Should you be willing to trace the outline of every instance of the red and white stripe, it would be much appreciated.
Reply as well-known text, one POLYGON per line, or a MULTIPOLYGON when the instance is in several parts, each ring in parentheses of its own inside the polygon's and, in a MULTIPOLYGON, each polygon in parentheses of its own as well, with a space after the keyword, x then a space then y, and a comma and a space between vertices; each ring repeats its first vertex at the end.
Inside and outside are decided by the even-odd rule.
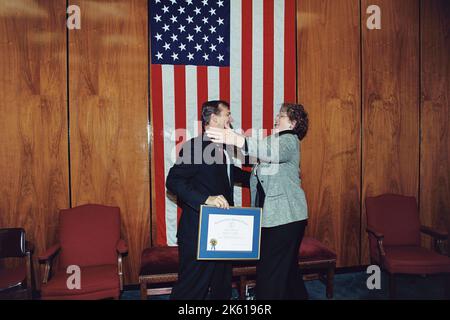
MULTIPOLYGON (((152 146, 154 175, 153 180, 154 201, 152 207, 153 213, 156 217, 156 245, 176 245, 176 231, 180 213, 175 200, 169 197, 165 187, 165 179, 169 170, 182 143, 198 134, 200 126, 199 121, 201 104, 207 100, 220 99, 229 101, 235 128, 245 130, 252 129, 272 129, 274 117, 283 101, 296 101, 296 56, 295 21, 296 13, 295 0, 231 0, 230 43, 230 67, 151 65, 151 99, 153 142, 152 146), (185 139, 175 136, 174 129, 186 129, 185 139)), ((250 206, 249 190, 235 188, 235 206, 250 206)), ((235 159, 235 163, 241 164, 235 159)))

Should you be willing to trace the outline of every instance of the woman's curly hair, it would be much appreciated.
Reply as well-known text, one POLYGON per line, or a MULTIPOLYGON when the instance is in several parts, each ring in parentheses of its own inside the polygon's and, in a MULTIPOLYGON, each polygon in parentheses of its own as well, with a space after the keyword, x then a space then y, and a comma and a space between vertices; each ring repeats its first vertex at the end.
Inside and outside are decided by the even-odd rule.
POLYGON ((302 104, 288 103, 282 103, 281 110, 287 113, 287 115, 292 122, 295 121, 296 123, 294 128, 292 129, 298 137, 299 140, 301 140, 305 137, 308 130, 308 123, 309 125, 308 115, 304 108, 302 104))

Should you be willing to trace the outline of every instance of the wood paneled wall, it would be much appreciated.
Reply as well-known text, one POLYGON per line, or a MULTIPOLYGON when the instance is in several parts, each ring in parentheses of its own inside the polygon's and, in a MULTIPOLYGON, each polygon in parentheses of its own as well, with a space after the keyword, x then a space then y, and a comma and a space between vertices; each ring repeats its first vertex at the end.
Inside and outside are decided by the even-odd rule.
POLYGON ((368 239, 366 233, 366 220, 364 199, 368 196, 378 195, 384 193, 394 193, 418 197, 419 165, 419 0, 379 0, 375 1, 363 0, 361 17, 362 31, 362 96, 363 124, 362 141, 363 145, 362 162, 362 202, 361 229, 362 263, 368 263, 368 239), (365 26, 366 19, 365 8, 373 4, 378 5, 382 11, 382 21, 381 30, 368 30, 365 26))
POLYGON ((58 209, 69 207, 68 160, 68 150, 66 49, 65 2, 48 0, 39 2, 18 0, 16 1, 0 1, 0 166, 0 227, 23 227, 27 232, 27 237, 32 240, 38 252, 55 242, 58 222, 58 209))
POLYGON ((445 0, 421 0, 421 7, 421 105, 420 120, 421 132, 420 155, 420 211, 422 223, 444 229, 446 225, 450 233, 450 103, 450 2, 445 0))
POLYGON ((339 258, 338 265, 347 266, 369 263, 364 198, 384 193, 397 193, 415 196, 419 204, 422 223, 440 229, 448 229, 450 219, 449 186, 450 173, 448 161, 450 140, 448 134, 449 112, 448 97, 449 68, 449 3, 444 1, 399 0, 359 1, 345 0, 333 1, 325 0, 315 1, 297 0, 298 99, 309 111, 311 122, 310 130, 302 146, 302 175, 310 212, 309 234, 318 238, 336 250, 339 258), (381 10, 381 30, 370 30, 365 26, 369 15, 365 12, 369 5, 378 5, 381 10))
POLYGON ((99 203, 121 207, 122 235, 129 245, 129 255, 125 262, 125 274, 127 282, 138 283, 140 254, 144 248, 150 245, 150 208, 148 134, 148 62, 147 31, 147 5, 145 1, 135 0, 106 1, 96 2, 87 0, 77 2, 83 12, 82 29, 69 33, 69 76, 70 144, 72 191, 72 206, 88 203, 99 203))
MULTIPOLYGON (((146 0, 82 0, 72 3, 80 6, 82 14, 81 30, 66 31, 66 1, 38 0, 0 1, 0 178, 0 227, 24 226, 38 254, 57 239, 58 209, 90 202, 120 206, 122 215, 122 236, 129 243, 130 253, 125 260, 126 283, 137 283, 141 249, 151 244, 149 129, 148 17, 146 0)), ((304 104, 310 115, 310 130, 302 145, 302 181, 307 196, 310 216, 308 234, 316 237, 338 252, 340 266, 351 266, 368 263, 365 223, 364 197, 385 192, 396 192, 417 196, 420 207, 422 223, 436 227, 450 227, 449 53, 449 3, 445 0, 297 0, 298 101, 304 104), (378 4, 382 11, 382 30, 369 30, 365 27, 368 4, 378 4)))
POLYGON ((41 253, 57 239, 58 209, 89 203, 97 203, 121 207, 122 235, 129 245, 129 254, 125 260, 125 278, 127 283, 138 283, 137 279, 141 250, 150 245, 150 193, 148 149, 148 77, 147 2, 142 0, 76 1, 82 12, 82 29, 66 32, 66 1, 39 0, 0 1, 0 73, 1 77, 0 92, 0 130, 2 149, 0 160, 1 189, 0 198, 0 227, 22 226, 27 230, 28 238, 35 243, 37 253, 41 253))
POLYGON ((301 162, 302 182, 307 198, 309 214, 307 234, 318 238, 337 252, 340 265, 355 265, 359 264, 360 220, 360 107, 360 62, 359 9, 358 2, 353 0, 331 1, 304 0, 297 2, 298 99, 305 107, 309 115, 310 124, 308 133, 301 147, 301 162))

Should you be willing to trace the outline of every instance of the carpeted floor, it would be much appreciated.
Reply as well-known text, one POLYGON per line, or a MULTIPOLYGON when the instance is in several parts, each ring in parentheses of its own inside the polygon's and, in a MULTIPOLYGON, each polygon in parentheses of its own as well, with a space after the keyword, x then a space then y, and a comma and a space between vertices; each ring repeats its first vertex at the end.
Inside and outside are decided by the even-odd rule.
MULTIPOLYGON (((449 276, 439 275, 428 276, 426 277, 405 275, 401 275, 397 277, 397 299, 402 299, 409 300, 413 299, 430 300, 450 300, 450 281, 449 276)), ((364 272, 353 272, 355 273, 336 274, 334 284, 334 300, 380 300, 389 299, 388 294, 388 279, 387 275, 383 273, 381 279, 381 289, 369 290, 366 285, 368 275, 364 272)), ((319 300, 326 299, 325 294, 325 286, 318 280, 314 280, 305 282, 311 300, 319 300)), ((129 290, 123 292, 121 299, 126 300, 136 300, 140 299, 140 294, 139 290, 129 290)), ((150 300, 167 300, 169 295, 152 296, 150 300)), ((233 298, 237 300, 237 291, 233 289, 233 298)), ((252 294, 253 290, 249 290, 250 296, 249 298, 253 298, 252 294)))

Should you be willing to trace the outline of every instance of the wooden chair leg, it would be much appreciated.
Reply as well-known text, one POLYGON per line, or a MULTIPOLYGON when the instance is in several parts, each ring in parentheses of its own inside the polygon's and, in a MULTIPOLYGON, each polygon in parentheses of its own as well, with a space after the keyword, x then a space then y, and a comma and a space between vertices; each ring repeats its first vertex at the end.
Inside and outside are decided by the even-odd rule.
POLYGON ((326 294, 326 295, 328 299, 332 299, 333 298, 334 284, 335 265, 335 264, 333 264, 328 267, 327 274, 326 294))
POLYGON ((26 290, 27 296, 26 294, 27 299, 31 300, 32 298, 33 284, 33 280, 32 271, 33 267, 31 253, 28 252, 26 256, 26 265, 27 271, 26 286, 26 290))
POLYGON ((147 300, 147 283, 146 281, 141 279, 140 282, 140 292, 141 300, 147 300))
POLYGON ((396 289, 395 278, 394 274, 389 273, 389 298, 391 299, 395 299, 396 295, 396 289))
POLYGON ((246 298, 245 293, 246 295, 246 284, 247 286, 246 276, 240 276, 239 287, 239 300, 245 300, 246 298))

